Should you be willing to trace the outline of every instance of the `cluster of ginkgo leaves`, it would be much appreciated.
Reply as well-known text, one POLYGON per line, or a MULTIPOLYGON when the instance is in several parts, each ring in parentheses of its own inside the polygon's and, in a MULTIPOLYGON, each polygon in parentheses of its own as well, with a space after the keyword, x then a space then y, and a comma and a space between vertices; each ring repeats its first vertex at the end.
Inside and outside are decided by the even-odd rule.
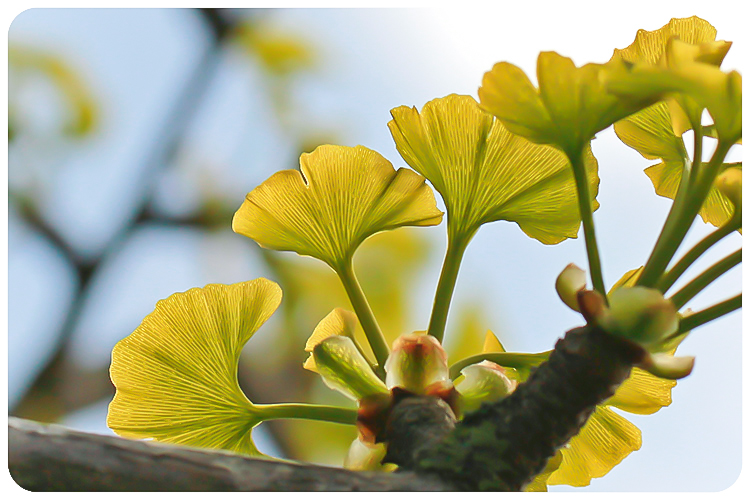
POLYGON ((511 353, 488 331, 482 352, 450 362, 442 346, 449 307, 462 258, 470 241, 483 224, 501 220, 514 222, 530 237, 549 245, 576 237, 582 222, 592 290, 586 290, 587 273, 571 265, 558 276, 557 290, 562 300, 592 323, 641 346, 648 353, 611 398, 599 405, 579 434, 554 456, 528 489, 540 491, 553 484, 585 485, 603 475, 642 444, 639 429, 610 408, 648 415, 669 404, 674 380, 690 373, 693 358, 673 357, 676 347, 690 330, 741 307, 741 294, 694 314, 680 311, 687 301, 741 260, 739 251, 721 260, 665 299, 672 285, 704 252, 725 236, 741 228, 741 165, 723 162, 729 149, 741 142, 741 76, 719 69, 730 43, 716 40, 716 29, 698 17, 673 20, 656 32, 639 31, 634 42, 604 63, 576 67, 571 60, 551 51, 538 55, 536 88, 520 68, 503 61, 484 74, 478 102, 471 96, 451 95, 430 101, 420 110, 404 106, 393 109, 389 127, 399 153, 411 168, 394 169, 388 159, 365 147, 321 146, 300 158, 300 170, 279 171, 249 193, 233 219, 232 228, 265 248, 315 257, 336 271, 354 311, 337 308, 320 321, 304 348, 310 355, 303 368, 319 373, 326 384, 357 402, 357 408, 297 403, 255 404, 246 399, 237 382, 237 366, 242 347, 277 308, 283 295, 279 286, 264 278, 242 283, 195 288, 160 301, 134 332, 115 346, 110 374, 117 390, 108 414, 108 424, 119 435, 259 455, 250 431, 262 421, 287 418, 317 420, 357 426, 358 432, 343 465, 356 469, 393 468, 381 463, 387 446, 378 439, 396 393, 406 392, 444 398, 459 418, 487 401, 496 401, 510 394, 550 353, 511 353), (645 266, 627 273, 607 291, 603 282, 592 214, 597 207, 598 164, 589 144, 596 133, 612 125, 623 142, 647 158, 662 160, 646 170, 658 194, 675 199, 663 230, 645 266), (361 243, 372 234, 404 226, 436 226, 446 217, 448 245, 427 331, 403 334, 389 347, 354 272, 353 257, 361 243), (697 215, 718 228, 670 266, 677 250, 697 215), (702 162, 703 137, 719 139, 710 162, 702 162), (696 138, 691 157, 682 135, 690 129, 696 138), (442 197, 447 213, 438 210, 433 189, 442 197), (712 123, 702 124, 703 110, 708 110, 712 123))

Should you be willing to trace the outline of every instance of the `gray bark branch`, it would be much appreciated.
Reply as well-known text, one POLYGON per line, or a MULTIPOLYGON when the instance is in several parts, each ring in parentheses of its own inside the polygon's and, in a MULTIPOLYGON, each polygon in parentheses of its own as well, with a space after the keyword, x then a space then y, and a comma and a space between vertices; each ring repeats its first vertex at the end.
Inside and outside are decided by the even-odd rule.
POLYGON ((25 489, 33 491, 438 491, 448 489, 438 480, 418 476, 413 473, 394 474, 350 471, 344 469, 249 458, 223 451, 210 451, 78 432, 55 425, 47 425, 21 419, 9 417, 9 470, 14 480, 25 489))

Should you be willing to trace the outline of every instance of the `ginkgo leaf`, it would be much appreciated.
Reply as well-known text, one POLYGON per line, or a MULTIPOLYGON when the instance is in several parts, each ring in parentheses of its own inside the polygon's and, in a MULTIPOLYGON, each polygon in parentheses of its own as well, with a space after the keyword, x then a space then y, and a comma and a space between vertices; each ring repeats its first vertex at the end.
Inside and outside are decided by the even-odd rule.
POLYGON ((578 435, 572 438, 566 447, 561 449, 562 457, 562 462, 559 468, 548 477, 547 485, 567 484, 573 486, 585 486, 589 484, 592 478, 602 477, 633 451, 640 449, 641 445, 641 432, 635 425, 608 408, 598 406, 578 435))
MULTIPOLYGON (((665 26, 653 31, 639 30, 633 43, 624 49, 615 49, 613 58, 620 58, 631 63, 637 63, 649 65, 658 65, 664 56, 669 39, 675 37, 687 44, 696 45, 715 41, 717 32, 715 28, 708 22, 696 16, 688 18, 673 18, 665 26)), ((676 95, 669 97, 670 104, 674 103, 678 106, 671 106, 670 127, 679 135, 692 128, 691 122, 699 124, 702 108, 684 96, 676 95)), ((711 62, 718 66, 721 62, 729 47, 721 42, 721 50, 715 52, 711 62)))
POLYGON ((637 280, 640 276, 644 267, 642 265, 641 267, 631 270, 625 273, 611 288, 608 294, 621 287, 626 286, 634 286, 637 280))
POLYGON ((665 25, 657 30, 647 31, 642 29, 638 30, 634 42, 624 49, 615 49, 614 54, 630 62, 643 62, 651 64, 657 64, 664 53, 666 43, 671 37, 676 36, 687 43, 696 44, 715 40, 717 31, 710 23, 696 16, 688 18, 673 18, 665 25))
POLYGON ((540 144, 551 144, 570 154, 578 154, 593 139, 595 134, 617 121, 658 100, 658 98, 637 102, 631 99, 622 99, 608 92, 601 82, 600 73, 610 65, 622 64, 618 59, 605 64, 588 64, 577 68, 571 59, 552 52, 541 52, 538 57, 537 66, 538 90, 520 68, 507 62, 500 62, 484 75, 479 92, 482 107, 494 115, 512 132, 540 144))
POLYGON ((661 101, 630 116, 618 122, 614 126, 615 132, 622 141, 648 159, 659 159, 681 166, 689 159, 682 138, 675 135, 672 126, 672 120, 668 104, 661 101))
POLYGON ((324 339, 312 349, 316 369, 327 386, 354 400, 360 400, 368 396, 379 394, 388 394, 389 392, 386 386, 373 371, 367 361, 354 344, 351 338, 341 335, 333 335, 324 339))
MULTIPOLYGON (((706 108, 713 119, 716 132, 720 140, 730 146, 742 138, 742 77, 737 71, 723 72, 718 67, 730 44, 726 42, 708 42, 697 45, 686 43, 675 37, 667 40, 664 55, 659 65, 644 63, 612 65, 602 74, 601 81, 608 91, 624 100, 633 102, 654 101, 678 94, 688 98, 682 100, 680 105, 688 116, 694 115, 691 120, 698 121, 697 111, 706 108)), ((675 130, 681 126, 673 124, 675 130)))
POLYGON ((311 153, 304 153, 300 159, 300 170, 286 170, 278 172, 248 194, 244 202, 233 218, 232 226, 234 231, 249 237, 265 248, 293 251, 320 259, 337 270, 348 264, 357 247, 368 237, 378 232, 404 226, 426 226, 439 224, 443 214, 437 209, 433 193, 422 177, 411 170, 402 168, 396 171, 388 161, 376 152, 362 146, 352 147, 322 145, 311 153))
POLYGON ((548 492, 547 484, 547 480, 552 473, 558 469, 562 462, 562 454, 560 450, 558 450, 553 457, 550 458, 545 466, 544 470, 534 478, 532 482, 524 488, 524 492, 548 492))
POLYGON ((483 347, 481 353, 497 352, 502 353, 506 352, 506 350, 501 342, 497 337, 491 330, 487 330, 484 341, 483 347))
POLYGON ((605 401, 604 405, 613 406, 631 413, 642 414, 651 414, 672 403, 671 390, 676 386, 676 381, 657 377, 639 368, 633 368, 629 377, 620 386, 612 397, 605 401))
MULTIPOLYGON (((662 159, 662 162, 647 168, 645 172, 653 183, 656 193, 660 196, 674 199, 683 175, 685 162, 689 160, 682 138, 674 135, 669 107, 666 102, 662 101, 614 124, 615 131, 620 139, 648 159, 662 159)), ((703 221, 718 227, 730 218, 734 210, 733 204, 714 186, 710 192, 700 211, 703 221)))
POLYGON ((354 340, 354 334, 358 321, 356 316, 353 312, 340 308, 336 308, 323 319, 320 321, 307 341, 305 347, 305 351, 310 353, 310 355, 302 367, 314 372, 317 372, 314 359, 312 352, 316 345, 332 335, 342 335, 354 340))
MULTIPOLYGON (((420 112, 415 108, 403 106, 391 110, 393 118, 389 126, 398 150, 407 163, 427 178, 442 196, 447 209, 449 234, 471 237, 482 224, 499 220, 516 222, 526 234, 546 244, 555 244, 567 238, 576 238, 580 223, 573 172, 565 155, 552 147, 538 145, 511 133, 497 120, 482 110, 471 96, 450 95, 427 103, 420 112)), ((585 159, 594 205, 598 186, 597 163, 587 146, 585 159)))
MULTIPOLYGON (((683 172, 682 164, 662 162, 646 169, 645 172, 654 184, 656 194, 671 199, 675 198, 683 172)), ((734 214, 734 204, 714 186, 710 190, 699 213, 703 221, 718 227, 725 223, 734 214)), ((722 171, 730 167, 729 163, 721 167, 722 171)), ((731 167, 738 167, 738 164, 731 164, 731 167)))
POLYGON ((219 448, 252 455, 259 455, 251 437, 251 429, 263 419, 262 412, 247 399, 238 385, 237 370, 240 353, 244 345, 278 307, 282 293, 278 285, 262 277, 256 280, 230 285, 215 284, 178 293, 158 302, 155 309, 132 334, 120 341, 113 350, 110 373, 117 392, 109 407, 107 423, 120 436, 136 438, 152 438, 157 441, 209 448, 219 448))

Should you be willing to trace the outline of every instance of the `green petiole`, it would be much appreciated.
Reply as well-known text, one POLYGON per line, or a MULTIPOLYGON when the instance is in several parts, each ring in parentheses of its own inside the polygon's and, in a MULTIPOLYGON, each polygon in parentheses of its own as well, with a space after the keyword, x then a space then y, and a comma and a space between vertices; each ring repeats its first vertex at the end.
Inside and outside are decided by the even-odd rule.
POLYGON ((678 330, 673 337, 696 328, 732 312, 742 307, 742 295, 741 293, 733 297, 722 302, 718 303, 703 310, 690 315, 684 318, 680 321, 678 330))
POLYGON ((376 372, 381 379, 384 379, 384 366, 390 352, 387 343, 361 287, 354 273, 351 259, 346 264, 335 269, 344 287, 377 361, 378 366, 376 372))
POLYGON ((453 364, 449 370, 449 375, 451 379, 457 378, 465 367, 487 360, 507 368, 526 369, 536 366, 546 361, 549 357, 551 351, 539 353, 522 353, 496 352, 482 353, 465 358, 453 364))
POLYGON ((262 414, 263 420, 284 419, 300 419, 313 420, 352 425, 356 424, 357 414, 356 409, 322 405, 295 403, 254 405, 262 414))
POLYGON ((570 162, 572 166, 577 192, 579 211, 582 222, 586 249, 592 282, 593 288, 600 293, 606 302, 606 290, 604 285, 600 259, 596 237, 593 217, 593 213, 588 182, 585 166, 583 160, 583 151, 579 150, 573 155, 567 153, 570 162))
POLYGON ((742 259, 742 250, 738 249, 730 255, 719 261, 707 269, 702 273, 669 298, 678 310, 690 300, 719 277, 732 268, 740 263, 742 259))
POLYGON ((734 231, 741 227, 741 214, 735 214, 732 218, 720 227, 705 237, 685 254, 656 284, 656 288, 664 294, 668 290, 696 260, 715 244, 734 231))
POLYGON ((448 234, 448 244, 438 284, 436 290, 430 321, 427 333, 436 338, 441 344, 443 339, 451 300, 455 287, 460 264, 465 251, 472 236, 454 235, 449 229, 448 234))
MULTIPOLYGON (((686 196, 681 197, 679 191, 663 229, 639 279, 636 284, 641 286, 654 287, 683 241, 695 218, 703 204, 713 184, 714 180, 731 145, 720 140, 709 163, 702 168, 696 175, 691 172, 690 177, 695 176, 695 185, 687 184, 684 175, 680 184, 680 189, 687 185, 686 196)), ((700 164, 700 158, 694 159, 691 170, 696 170, 700 164)))

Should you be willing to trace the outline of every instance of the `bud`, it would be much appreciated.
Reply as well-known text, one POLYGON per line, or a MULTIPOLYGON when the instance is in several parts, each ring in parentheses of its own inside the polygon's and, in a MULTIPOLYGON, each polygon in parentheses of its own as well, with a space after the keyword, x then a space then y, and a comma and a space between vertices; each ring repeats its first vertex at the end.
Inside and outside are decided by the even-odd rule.
POLYGON ((694 364, 695 358, 691 356, 677 357, 667 353, 649 353, 638 366, 639 367, 658 377, 674 380, 686 377, 692 372, 694 364))
POLYGON ((482 402, 497 401, 507 396, 516 389, 518 382, 508 375, 513 372, 495 363, 486 360, 466 367, 460 372, 465 378, 455 387, 461 395, 462 410, 466 412, 476 410, 482 402))
POLYGON ((559 297, 568 307, 576 311, 580 311, 577 298, 577 293, 585 288, 586 284, 586 274, 584 270, 571 263, 566 266, 556 279, 555 287, 559 297))
POLYGON ((374 444, 365 443, 357 437, 350 446, 343 464, 344 468, 351 470, 379 470, 383 468, 381 462, 385 456, 386 452, 386 447, 384 443, 374 444))
POLYGON ((598 323, 601 316, 607 312, 607 306, 604 298, 597 290, 584 290, 578 291, 577 298, 580 312, 588 323, 598 323))
POLYGON ((651 351, 659 349, 665 339, 677 331, 679 324, 679 317, 675 306, 657 290, 640 286, 618 288, 611 293, 609 300, 609 307, 596 319, 596 323, 608 332, 628 339, 637 343, 646 349, 651 351))
POLYGON ((331 336, 336 335, 342 335, 350 338, 354 341, 354 331, 358 320, 354 313, 341 308, 336 308, 320 321, 307 341, 305 347, 305 351, 311 354, 302 366, 306 369, 314 372, 318 371, 315 365, 314 357, 312 353, 316 345, 331 336))
POLYGON ((334 335, 325 339, 313 348, 313 358, 318 372, 327 386, 355 400, 359 400, 371 395, 381 393, 387 394, 388 390, 385 385, 375 374, 367 361, 358 350, 350 338, 338 335, 334 335))
POLYGON ((394 341, 391 352, 385 364, 386 378, 386 384, 389 389, 399 387, 418 394, 424 394, 427 387, 435 383, 449 380, 449 374, 447 362, 447 355, 437 339, 429 335, 413 333, 414 334, 404 334, 394 341))

